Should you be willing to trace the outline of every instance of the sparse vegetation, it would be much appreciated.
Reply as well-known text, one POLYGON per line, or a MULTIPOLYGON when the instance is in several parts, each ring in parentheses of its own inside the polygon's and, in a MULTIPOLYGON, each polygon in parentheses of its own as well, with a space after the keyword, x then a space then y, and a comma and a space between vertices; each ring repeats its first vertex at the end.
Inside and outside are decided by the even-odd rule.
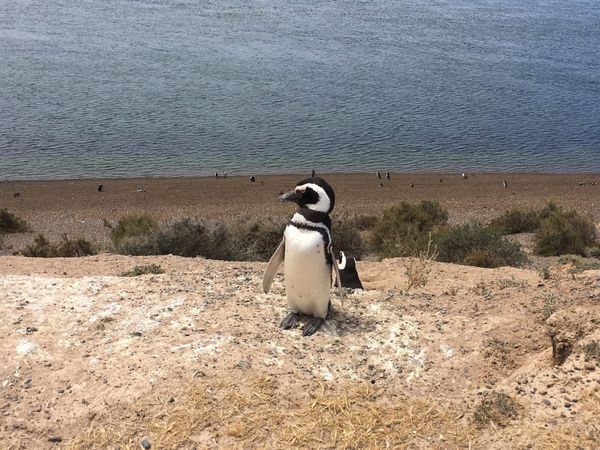
POLYGON ((596 341, 591 341, 590 343, 586 344, 583 348, 585 357, 587 360, 594 359, 600 362, 600 342, 596 341))
POLYGON ((484 393, 481 402, 477 407, 473 415, 473 419, 477 426, 482 427, 486 426, 492 423, 495 425, 506 426, 510 419, 516 419, 518 414, 517 405, 513 399, 508 395, 499 391, 489 391, 484 393))
POLYGON ((380 258, 416 255, 427 248, 430 233, 447 224, 448 213, 437 202, 423 201, 417 204, 403 202, 398 206, 392 207, 385 210, 382 217, 376 223, 372 231, 371 240, 371 246, 373 250, 380 258))
POLYGON ((45 258, 60 257, 79 257, 97 254, 93 245, 85 239, 81 238, 74 240, 69 239, 66 235, 63 235, 63 240, 58 244, 52 244, 40 233, 34 240, 33 244, 27 246, 23 252, 22 251, 23 256, 32 257, 41 257, 45 258))
POLYGON ((559 307, 559 302, 555 295, 547 295, 544 299, 542 309, 542 319, 544 322, 553 314, 558 311, 559 307))
POLYGON ((439 261, 483 267, 522 266, 527 260, 519 244, 511 242, 497 232, 483 226, 475 221, 465 225, 457 226, 439 232, 435 237, 439 261))
POLYGON ((568 254, 573 254, 582 256, 586 256, 586 247, 591 246, 596 243, 597 236, 595 226, 592 220, 574 211, 565 211, 559 208, 551 209, 547 208, 547 213, 541 216, 539 228, 535 231, 535 245, 534 252, 539 255, 544 256, 556 256, 568 254))
POLYGON ((138 265, 134 266, 131 270, 121 273, 121 276, 126 277, 134 277, 143 275, 148 274, 161 274, 165 272, 163 268, 159 265, 153 264, 147 264, 145 265, 138 265))
POLYGON ((28 231, 28 227, 25 220, 18 217, 14 214, 10 212, 6 209, 0 209, 0 235, 4 233, 20 233, 28 231))

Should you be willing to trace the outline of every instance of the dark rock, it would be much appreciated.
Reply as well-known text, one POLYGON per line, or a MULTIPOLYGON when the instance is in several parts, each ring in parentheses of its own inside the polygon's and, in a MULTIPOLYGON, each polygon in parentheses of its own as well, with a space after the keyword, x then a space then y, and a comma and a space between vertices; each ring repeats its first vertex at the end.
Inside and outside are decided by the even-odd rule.
POLYGON ((147 450, 151 448, 151 444, 149 440, 145 438, 145 439, 142 440, 141 445, 145 450, 147 450))
POLYGON ((52 436, 48 438, 48 441, 52 443, 58 443, 62 442, 62 437, 58 436, 52 436))

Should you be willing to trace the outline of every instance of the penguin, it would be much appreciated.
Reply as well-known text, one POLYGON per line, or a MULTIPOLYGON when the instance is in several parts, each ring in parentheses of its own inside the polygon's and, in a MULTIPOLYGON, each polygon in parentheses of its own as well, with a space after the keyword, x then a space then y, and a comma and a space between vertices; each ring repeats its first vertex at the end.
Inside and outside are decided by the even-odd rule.
POLYGON ((390 180, 391 179, 390 174, 390 172, 388 171, 386 171, 386 180, 390 180))
POLYGON ((250 177, 250 182, 253 183, 257 182, 256 181, 255 177, 253 176, 250 177))
POLYGON ((15 198, 19 198, 20 196, 20 192, 15 192, 17 193, 14 193, 13 197, 15 198))
POLYGON ((313 169, 311 173, 311 175, 313 178, 316 177, 316 173, 314 169, 313 169))
POLYGON ((378 179, 382 179, 380 171, 376 171, 376 176, 377 174, 378 179))
MULTIPOLYGON (((268 293, 280 265, 285 261, 284 271, 287 301, 291 311, 283 320, 280 325, 283 329, 289 329, 297 325, 301 315, 311 316, 303 329, 303 336, 309 336, 315 333, 327 318, 330 307, 330 290, 332 279, 332 268, 335 272, 336 279, 340 279, 336 258, 333 254, 331 234, 331 220, 329 215, 335 205, 335 194, 330 185, 320 177, 312 177, 300 181, 291 192, 283 193, 279 200, 295 202, 298 206, 290 222, 285 228, 282 241, 268 262, 263 279, 263 291, 268 293)), ((340 286, 338 292, 342 299, 342 291, 340 286)))
POLYGON ((357 289, 364 289, 357 272, 356 267, 356 259, 350 252, 339 251, 339 261, 338 268, 340 276, 339 280, 336 279, 336 285, 337 287, 340 279, 342 287, 357 289))
POLYGON ((509 187, 508 186, 507 180, 503 180, 503 187, 505 188, 509 187))
POLYGON ((102 192, 104 188, 102 184, 99 184, 97 187, 97 191, 100 192, 102 192))

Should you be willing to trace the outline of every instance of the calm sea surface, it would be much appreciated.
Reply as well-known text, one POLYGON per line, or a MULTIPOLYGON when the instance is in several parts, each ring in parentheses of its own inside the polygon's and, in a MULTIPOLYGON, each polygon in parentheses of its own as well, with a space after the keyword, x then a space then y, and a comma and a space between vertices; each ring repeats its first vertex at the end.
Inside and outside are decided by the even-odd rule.
POLYGON ((524 171, 549 172, 600 171, 600 2, 596 0, 367 0, 210 0, 0 0, 0 180, 93 177, 203 175, 225 170, 232 174, 326 171, 524 171))

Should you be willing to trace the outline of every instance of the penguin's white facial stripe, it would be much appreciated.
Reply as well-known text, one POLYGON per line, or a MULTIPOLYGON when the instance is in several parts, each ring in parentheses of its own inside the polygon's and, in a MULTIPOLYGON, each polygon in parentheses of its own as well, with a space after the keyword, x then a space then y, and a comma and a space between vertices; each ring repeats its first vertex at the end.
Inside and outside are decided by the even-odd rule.
POLYGON ((295 188, 295 192, 304 192, 308 187, 312 190, 317 193, 319 199, 316 203, 306 204, 306 207, 312 210, 326 213, 330 210, 331 204, 329 197, 323 188, 313 183, 308 183, 303 185, 297 186, 295 188))
POLYGON ((344 270, 346 265, 346 257, 344 253, 345 252, 341 252, 342 257, 341 261, 338 265, 338 269, 340 270, 344 270))

